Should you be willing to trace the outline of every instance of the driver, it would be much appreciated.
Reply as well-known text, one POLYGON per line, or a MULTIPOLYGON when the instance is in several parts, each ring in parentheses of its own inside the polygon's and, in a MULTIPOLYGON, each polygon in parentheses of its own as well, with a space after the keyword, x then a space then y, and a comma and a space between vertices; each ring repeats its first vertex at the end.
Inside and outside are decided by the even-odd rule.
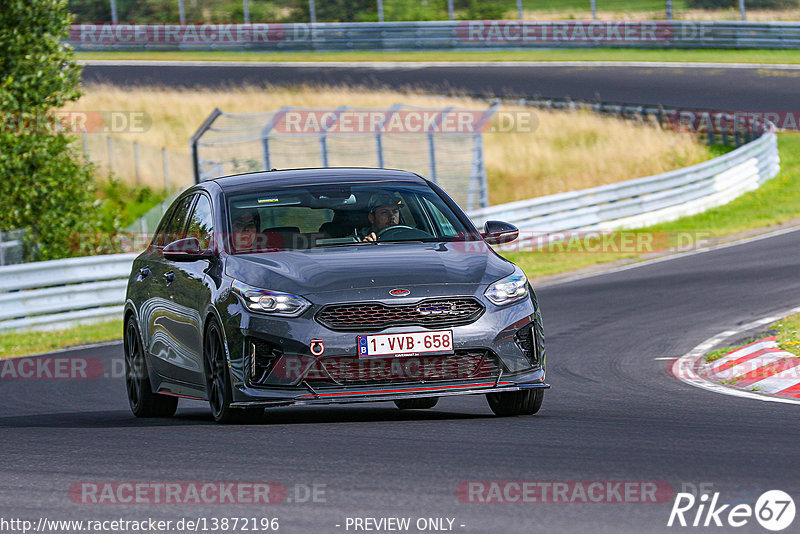
POLYGON ((371 226, 362 229, 362 234, 366 235, 363 240, 372 242, 377 241, 379 232, 389 227, 399 225, 400 223, 400 210, 404 205, 402 200, 397 194, 385 193, 376 193, 371 198, 368 205, 369 212, 368 217, 371 226))

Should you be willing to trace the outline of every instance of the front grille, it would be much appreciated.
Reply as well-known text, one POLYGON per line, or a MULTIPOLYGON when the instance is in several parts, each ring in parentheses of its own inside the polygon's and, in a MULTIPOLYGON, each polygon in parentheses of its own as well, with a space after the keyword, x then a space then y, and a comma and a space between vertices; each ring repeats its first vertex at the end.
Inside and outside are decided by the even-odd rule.
POLYGON ((316 314, 316 320, 332 330, 359 331, 376 331, 391 326, 414 326, 435 327, 454 326, 468 324, 478 319, 484 310, 483 305, 474 298, 444 298, 442 299, 427 299, 411 305, 388 305, 374 302, 331 305, 326 306, 316 314))
POLYGON ((277 359, 284 353, 279 347, 263 340, 256 338, 246 338, 247 361, 248 377, 249 383, 253 385, 260 385, 264 383, 269 375, 277 359))
POLYGON ((493 352, 484 350, 457 350, 454 354, 443 356, 429 356, 389 358, 327 357, 318 359, 306 375, 305 380, 315 387, 353 385, 389 385, 395 383, 401 384, 461 380, 493 380, 499 375, 500 365, 498 358, 493 352))

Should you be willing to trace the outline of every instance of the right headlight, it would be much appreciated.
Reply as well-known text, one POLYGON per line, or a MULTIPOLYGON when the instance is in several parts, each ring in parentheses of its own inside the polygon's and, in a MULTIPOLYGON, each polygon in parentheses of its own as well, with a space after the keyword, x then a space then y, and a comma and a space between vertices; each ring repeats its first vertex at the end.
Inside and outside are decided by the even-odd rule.
POLYGON ((236 280, 232 285, 232 289, 244 302, 248 309, 258 312, 274 315, 292 317, 296 317, 300 315, 311 306, 310 302, 300 296, 287 293, 257 288, 236 280))
POLYGON ((520 300, 528 296, 528 283, 527 278, 524 273, 519 267, 515 266, 515 271, 510 275, 491 284, 484 293, 487 298, 496 305, 506 305, 520 300))

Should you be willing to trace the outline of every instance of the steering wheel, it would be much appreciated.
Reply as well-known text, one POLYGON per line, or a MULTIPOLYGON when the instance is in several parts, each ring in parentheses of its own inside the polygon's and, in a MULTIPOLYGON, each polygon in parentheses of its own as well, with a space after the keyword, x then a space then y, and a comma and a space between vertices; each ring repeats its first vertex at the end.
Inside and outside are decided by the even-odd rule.
POLYGON ((407 230, 416 230, 415 228, 405 225, 395 225, 389 226, 384 228, 376 233, 376 238, 379 238, 386 233, 390 231, 406 229, 407 230))

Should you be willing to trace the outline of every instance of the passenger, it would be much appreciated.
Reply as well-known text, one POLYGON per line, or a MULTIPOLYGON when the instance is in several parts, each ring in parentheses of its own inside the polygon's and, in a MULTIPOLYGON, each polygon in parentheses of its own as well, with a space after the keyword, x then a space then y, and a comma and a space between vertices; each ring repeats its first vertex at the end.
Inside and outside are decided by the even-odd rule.
POLYGON ((234 248, 237 250, 249 250, 253 249, 260 231, 260 217, 257 209, 253 209, 243 211, 234 219, 232 227, 234 242, 234 248))

